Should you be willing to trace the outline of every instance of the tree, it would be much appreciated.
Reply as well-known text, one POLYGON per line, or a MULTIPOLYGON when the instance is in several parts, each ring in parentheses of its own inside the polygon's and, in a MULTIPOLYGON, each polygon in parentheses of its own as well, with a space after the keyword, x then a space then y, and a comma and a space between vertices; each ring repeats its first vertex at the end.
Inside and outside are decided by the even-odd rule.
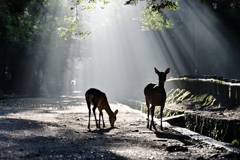
POLYGON ((15 92, 18 87, 20 91, 24 89, 19 88, 21 80, 25 80, 26 70, 30 73, 28 67, 25 71, 25 66, 30 64, 29 61, 34 61, 37 68, 32 67, 31 73, 41 70, 44 71, 49 71, 43 68, 45 62, 47 58, 53 56, 51 53, 57 54, 53 50, 60 51, 59 54, 55 55, 55 59, 59 57, 65 62, 60 63, 61 67, 57 66, 55 69, 63 70, 66 65, 61 65, 67 62, 66 61, 67 46, 70 46, 72 34, 79 35, 84 38, 90 33, 86 32, 83 32, 83 27, 78 23, 73 11, 69 10, 69 3, 67 0, 63 1, 57 0, 53 1, 43 0, 25 0, 21 1, 13 0, 7 1, 1 0, 0 9, 0 48, 0 61, 1 59, 0 68, 0 89, 10 93, 12 92, 10 88, 14 88, 15 92), (53 36, 57 43, 50 42, 53 38, 53 36), (64 45, 66 48, 62 48, 64 45))
POLYGON ((239 8, 240 6, 240 2, 236 0, 200 0, 201 3, 206 3, 210 5, 213 5, 211 6, 215 9, 224 9, 239 8))
MULTIPOLYGON (((147 2, 145 9, 141 14, 142 16, 137 18, 137 20, 141 21, 143 23, 143 27, 142 30, 145 31, 149 31, 150 29, 155 30, 161 30, 173 28, 173 24, 170 21, 166 16, 167 12, 165 12, 166 9, 170 10, 174 10, 179 9, 178 0, 173 0, 175 1, 169 0, 162 0, 158 1, 154 0, 145 1, 147 2), (148 25, 149 26, 151 27, 149 29, 148 25)), ((227 9, 240 8, 240 2, 235 0, 195 0, 195 3, 200 3, 212 6, 214 9, 218 9, 222 10, 223 9, 227 9)), ((126 1, 125 5, 137 5, 138 1, 139 0, 130 0, 126 1)), ((184 0, 187 1, 189 0, 184 0)))
POLYGON ((36 4, 35 2, 27 1, 20 1, 22 2, 11 0, 13 1, 3 1, 0 4, 0 42, 0 49, 1 47, 0 54, 1 59, 0 66, 0 90, 8 88, 6 80, 8 79, 12 79, 15 77, 9 73, 19 67, 17 64, 24 64, 24 58, 23 58, 26 54, 26 50, 27 46, 31 43, 31 39, 33 35, 33 26, 38 10, 35 8, 36 4), (16 62, 17 59, 17 63, 16 62))

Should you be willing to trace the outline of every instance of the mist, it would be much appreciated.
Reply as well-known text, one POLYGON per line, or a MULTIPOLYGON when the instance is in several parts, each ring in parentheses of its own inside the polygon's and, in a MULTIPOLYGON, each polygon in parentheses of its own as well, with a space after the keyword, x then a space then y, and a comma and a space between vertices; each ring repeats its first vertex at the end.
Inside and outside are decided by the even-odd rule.
MULTIPOLYGON (((240 63, 238 63, 240 47, 239 31, 236 30, 237 26, 227 23, 230 21, 238 21, 238 18, 230 20, 235 10, 229 11, 218 11, 209 6, 200 3, 189 1, 179 1, 180 10, 163 11, 170 20, 174 27, 171 31, 141 31, 143 24, 135 19, 144 8, 147 2, 140 2, 136 5, 124 5, 125 1, 121 0, 107 5, 103 9, 99 6, 94 12, 88 13, 86 20, 88 24, 87 28, 91 33, 88 38, 83 40, 77 37, 68 52, 69 64, 68 68, 63 74, 63 87, 66 93, 76 92, 84 95, 85 91, 90 88, 97 88, 105 92, 110 99, 144 99, 143 94, 143 89, 149 82, 153 82, 157 83, 157 76, 154 71, 154 67, 161 71, 171 68, 168 77, 176 77, 180 75, 213 75, 222 76, 228 78, 240 78, 240 72, 236 72, 240 67, 240 63), (79 54, 78 58, 72 59, 73 55, 72 51, 79 54)), ((48 59, 47 63, 53 64, 57 62, 53 59, 48 59)))

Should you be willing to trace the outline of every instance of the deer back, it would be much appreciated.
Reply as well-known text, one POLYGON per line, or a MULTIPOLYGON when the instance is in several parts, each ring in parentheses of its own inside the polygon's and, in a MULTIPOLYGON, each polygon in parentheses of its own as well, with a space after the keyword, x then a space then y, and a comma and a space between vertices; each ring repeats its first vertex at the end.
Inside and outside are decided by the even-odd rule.
POLYGON ((160 87, 156 84, 151 83, 149 84, 145 87, 144 92, 146 99, 148 103, 156 106, 159 106, 164 104, 166 100, 166 94, 165 89, 160 87))
POLYGON ((100 111, 101 110, 105 109, 108 107, 109 107, 106 95, 105 93, 97 89, 93 88, 92 88, 88 90, 85 95, 88 102, 88 103, 92 105, 96 105, 100 111))

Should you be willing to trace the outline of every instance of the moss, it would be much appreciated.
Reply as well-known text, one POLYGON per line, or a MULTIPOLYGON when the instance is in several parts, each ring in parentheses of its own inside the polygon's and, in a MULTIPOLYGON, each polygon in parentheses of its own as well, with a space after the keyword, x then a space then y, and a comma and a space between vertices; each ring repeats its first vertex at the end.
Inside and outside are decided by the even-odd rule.
POLYGON ((177 97, 181 94, 182 90, 178 89, 174 89, 176 90, 172 90, 166 94, 168 95, 166 101, 167 103, 171 103, 175 102, 177 97))
POLYGON ((240 144, 240 140, 238 139, 236 139, 232 141, 232 144, 238 146, 239 148, 240 144))
MULTIPOLYGON (((182 89, 176 88, 178 89, 173 89, 169 92, 166 94, 168 95, 166 101, 166 103, 172 103, 176 102, 177 103, 185 100, 192 103, 199 104, 200 104, 205 107, 210 107, 216 105, 217 99, 212 95, 206 94, 208 93, 202 94, 194 94, 191 92, 184 89, 180 90, 182 89)), ((221 107, 221 104, 219 104, 218 107, 221 107)))
POLYGON ((147 113, 147 108, 145 104, 141 104, 141 109, 140 109, 143 113, 147 113))
POLYGON ((182 95, 177 98, 177 101, 182 101, 188 98, 191 94, 191 92, 189 91, 184 91, 184 93, 182 93, 182 95))
POLYGON ((207 96, 203 104, 203 106, 213 106, 215 101, 217 100, 211 95, 210 95, 208 96, 207 96))
POLYGON ((200 134, 204 134, 205 130, 205 117, 202 117, 201 119, 201 123, 202 121, 200 128, 201 126, 200 130, 200 134))
POLYGON ((175 91, 174 88, 172 89, 167 93, 167 97, 169 97, 169 95, 170 95, 175 91))
POLYGON ((192 97, 188 100, 191 101, 194 103, 204 103, 205 98, 209 95, 207 94, 203 94, 199 95, 195 95, 191 96, 192 97))

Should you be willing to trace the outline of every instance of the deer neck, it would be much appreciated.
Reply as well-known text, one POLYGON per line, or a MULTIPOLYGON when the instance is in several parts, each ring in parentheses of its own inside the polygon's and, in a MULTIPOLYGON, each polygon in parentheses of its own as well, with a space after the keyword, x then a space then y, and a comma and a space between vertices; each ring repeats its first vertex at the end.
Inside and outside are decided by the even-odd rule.
POLYGON ((114 114, 110 107, 108 102, 105 102, 105 106, 104 104, 105 107, 104 108, 105 110, 109 116, 110 117, 112 117, 114 114))
POLYGON ((158 87, 159 92, 164 93, 165 93, 164 84, 164 82, 159 82, 158 87))

